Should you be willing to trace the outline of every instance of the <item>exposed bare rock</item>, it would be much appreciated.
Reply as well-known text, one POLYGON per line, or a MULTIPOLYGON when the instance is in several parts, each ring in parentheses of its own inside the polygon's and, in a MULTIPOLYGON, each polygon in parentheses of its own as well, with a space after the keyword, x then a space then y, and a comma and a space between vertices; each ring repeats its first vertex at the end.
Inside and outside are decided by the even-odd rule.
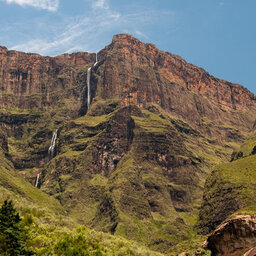
MULTIPOLYGON (((60 101, 59 97, 63 95, 64 90, 65 92, 64 97, 67 98, 73 95, 75 99, 80 99, 82 90, 85 85, 81 88, 76 88, 78 84, 78 69, 94 64, 95 54, 83 53, 65 54, 54 57, 44 57, 38 54, 25 53, 16 51, 9 51, 4 47, 0 47, 0 107, 5 108, 37 109, 44 110, 51 108, 58 102, 60 101)), ((76 110, 79 111, 79 105, 76 110)))
MULTIPOLYGON (((111 44, 105 47, 98 55, 99 62, 92 70, 91 82, 92 90, 92 102, 97 95, 105 99, 115 97, 121 100, 123 104, 128 104, 127 93, 132 95, 131 103, 145 107, 149 104, 156 103, 166 110, 187 121, 204 131, 215 135, 221 132, 225 137, 235 136, 238 142, 243 139, 240 131, 229 130, 215 131, 217 127, 226 123, 235 124, 232 120, 236 120, 236 124, 244 129, 252 128, 255 119, 251 114, 256 108, 256 97, 243 86, 219 79, 212 76, 203 69, 188 63, 179 56, 159 50, 152 44, 145 44, 128 34, 120 34, 114 36, 111 44), (214 127, 205 127, 204 118, 214 121, 214 127)), ((0 47, 0 88, 2 92, 0 98, 0 107, 5 108, 38 109, 43 110, 59 107, 61 102, 68 105, 69 116, 75 116, 75 112, 86 113, 87 109, 86 102, 86 69, 93 64, 95 59, 95 54, 83 53, 65 54, 54 57, 44 57, 37 54, 30 54, 14 51, 9 51, 4 47, 0 47)))
POLYGON ((229 219, 222 224, 209 236, 207 248, 212 251, 212 255, 221 256, 229 256, 250 255, 255 255, 256 249, 256 216, 246 215, 239 215, 229 219))
POLYGON ((98 68, 95 72, 97 79, 97 88, 101 88, 96 94, 103 98, 116 97, 122 100, 123 104, 128 104, 127 94, 130 93, 132 97, 131 102, 139 106, 147 107, 148 104, 154 103, 161 106, 164 109, 185 120, 198 129, 211 136, 218 136, 222 135, 230 140, 243 141, 243 136, 240 130, 248 130, 248 124, 251 130, 255 118, 251 113, 256 110, 256 99, 254 95, 243 86, 219 79, 212 76, 204 70, 187 62, 180 57, 167 52, 158 50, 153 44, 144 44, 130 35, 126 34, 120 34, 113 37, 112 43, 99 53, 100 62, 98 68), (237 125, 242 129, 238 130, 231 128, 237 125), (228 123, 231 124, 229 128, 221 126, 228 123), (205 124, 205 120, 211 120, 210 123, 205 124), (248 113, 245 115, 240 113, 248 113))

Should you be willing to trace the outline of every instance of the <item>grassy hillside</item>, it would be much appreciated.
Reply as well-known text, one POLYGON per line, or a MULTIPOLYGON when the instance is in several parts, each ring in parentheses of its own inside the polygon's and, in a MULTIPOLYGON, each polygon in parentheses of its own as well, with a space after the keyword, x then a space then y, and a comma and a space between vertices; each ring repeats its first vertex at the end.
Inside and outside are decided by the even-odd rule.
MULTIPOLYGON (((3 190, 3 194, 14 199, 19 209, 30 214, 37 211, 42 212, 45 217, 38 219, 38 223, 45 224, 43 219, 54 219, 54 229, 57 233, 74 232, 74 226, 83 224, 98 231, 108 232, 145 245, 155 250, 173 255, 184 250, 192 252, 197 249, 205 238, 197 235, 195 225, 201 201, 204 182, 214 165, 229 159, 234 145, 228 140, 220 143, 203 135, 185 122, 171 115, 156 105, 150 105, 145 109, 136 106, 126 107, 120 107, 120 102, 115 99, 105 100, 98 99, 92 105, 87 115, 71 120, 66 120, 64 115, 57 113, 36 113, 41 117, 34 119, 34 113, 25 113, 8 111, 4 113, 10 118, 14 115, 25 121, 18 127, 14 123, 7 127, 8 139, 8 153, 10 161, 5 158, 10 167, 10 172, 3 171, 1 175, 15 175, 16 179, 1 177, 5 184, 15 182, 3 190), (50 144, 52 134, 58 127, 58 132, 55 155, 51 160, 48 155, 48 148, 50 144), (36 175, 40 173, 39 185, 40 189, 36 189, 15 173, 14 166, 31 184, 35 183, 36 175), (9 188, 19 186, 21 193, 13 192, 9 188), (29 210, 23 209, 24 204, 29 210)), ((48 242, 52 239, 57 243, 57 239, 52 237, 48 242)))
POLYGON ((202 233, 208 233, 212 231, 224 220, 231 215, 242 214, 255 214, 256 210, 256 202, 255 198, 256 194, 255 190, 256 180, 256 156, 253 149, 256 145, 256 138, 254 134, 250 139, 243 144, 241 146, 234 154, 236 156, 232 162, 222 164, 217 166, 207 179, 206 183, 203 203, 199 215, 199 226, 202 233))
MULTIPOLYGON (((56 248, 63 246, 63 243, 68 244, 70 248, 78 248, 82 240, 84 244, 88 244, 89 255, 160 255, 162 254, 151 251, 133 241, 129 241, 117 236, 113 236, 99 232, 96 232, 85 227, 76 228, 79 224, 73 219, 68 216, 59 202, 59 201, 41 191, 28 182, 14 170, 12 163, 6 157, 3 149, 1 147, 0 154, 1 161, 0 170, 0 204, 7 199, 13 201, 15 206, 22 217, 26 229, 31 239, 30 243, 37 255, 61 255, 56 248)), ((4 135, 1 133, 3 139, 4 135)))
MULTIPOLYGON (((149 246, 153 249, 165 252, 185 240, 190 241, 196 237, 194 226, 201 199, 204 181, 212 166, 222 160, 227 160, 232 149, 230 146, 220 146, 215 142, 203 136, 184 122, 171 116, 157 106, 149 106, 148 110, 131 106, 131 117, 129 117, 129 109, 118 107, 119 102, 114 99, 106 101, 101 100, 92 105, 88 115, 67 122, 60 126, 57 142, 57 155, 48 163, 35 171, 42 171, 42 177, 40 182, 42 190, 58 199, 68 212, 69 216, 76 219, 80 222, 96 229, 133 239, 149 246)), ((22 173, 29 177, 36 169, 23 169, 22 173)))

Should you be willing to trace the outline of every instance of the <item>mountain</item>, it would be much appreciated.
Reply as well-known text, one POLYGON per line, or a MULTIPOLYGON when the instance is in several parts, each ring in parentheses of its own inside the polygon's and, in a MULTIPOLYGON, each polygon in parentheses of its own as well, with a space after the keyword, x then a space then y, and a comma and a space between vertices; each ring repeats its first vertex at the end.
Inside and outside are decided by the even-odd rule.
MULTIPOLYGON (((217 185, 220 179, 219 170, 244 160, 234 160, 249 153, 235 150, 251 135, 255 123, 256 97, 243 86, 219 79, 214 77, 201 68, 188 63, 179 56, 158 50, 153 44, 146 44, 127 34, 120 34, 113 37, 112 43, 96 54, 82 53, 65 54, 54 57, 44 57, 39 55, 8 50, 4 47, 0 47, 0 86, 1 90, 0 103, 0 115, 4 155, 11 168, 21 175, 33 185, 38 181, 37 191, 61 204, 67 215, 76 223, 84 224, 96 230, 107 232, 133 240, 166 254, 196 249, 209 233, 236 211, 243 208, 239 203, 239 192, 236 187, 228 188, 225 195, 226 180, 217 185), (234 162, 216 166, 216 165, 230 160, 234 162), (216 194, 220 197, 220 201, 216 200, 216 194), (52 137, 55 131, 56 140, 52 137), (51 144, 53 149, 48 152, 51 144), (213 201, 209 208, 208 203, 213 201)), ((227 177, 234 178, 231 171, 227 171, 227 177)))

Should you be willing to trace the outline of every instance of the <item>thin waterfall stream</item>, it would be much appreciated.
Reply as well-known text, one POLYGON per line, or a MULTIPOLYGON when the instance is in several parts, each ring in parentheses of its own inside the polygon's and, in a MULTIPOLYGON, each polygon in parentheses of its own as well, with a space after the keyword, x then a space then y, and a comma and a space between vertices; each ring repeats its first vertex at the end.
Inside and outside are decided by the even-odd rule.
POLYGON ((51 142, 51 144, 48 150, 48 154, 49 158, 53 158, 54 155, 56 142, 58 129, 56 129, 56 130, 53 134, 51 142))
POLYGON ((90 101, 91 97, 90 92, 90 80, 91 72, 91 68, 92 67, 88 68, 87 73, 87 109, 89 109, 90 105, 90 101))
POLYGON ((35 187, 38 188, 39 179, 40 175, 40 173, 38 173, 36 178, 35 187))
MULTIPOLYGON (((87 71, 87 110, 89 109, 91 101, 91 90, 90 83, 91 73, 91 69, 92 67, 89 67, 87 71)), ((94 62, 93 67, 96 66, 98 63, 98 56, 96 52, 96 56, 95 63, 94 62)))
MULTIPOLYGON (((48 150, 48 154, 49 160, 52 158, 53 158, 55 151, 56 142, 58 129, 56 129, 53 134, 51 141, 51 144, 48 150)), ((35 187, 38 188, 39 180, 41 172, 37 174, 35 183, 35 187)))
POLYGON ((96 66, 98 63, 98 54, 96 52, 96 58, 95 62, 93 66, 96 66))

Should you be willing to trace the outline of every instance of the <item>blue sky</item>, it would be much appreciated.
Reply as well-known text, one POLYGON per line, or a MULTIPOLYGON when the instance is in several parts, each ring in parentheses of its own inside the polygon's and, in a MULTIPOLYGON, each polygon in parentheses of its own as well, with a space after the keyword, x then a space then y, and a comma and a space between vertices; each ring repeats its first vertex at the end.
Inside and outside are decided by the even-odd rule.
POLYGON ((189 62, 204 68, 210 73, 220 78, 239 83, 256 93, 256 84, 254 80, 256 53, 256 0, 4 0, 3 0, 0 0, 0 45, 6 46, 7 48, 53 56, 66 52, 86 51, 95 52, 101 49, 106 45, 110 43, 113 35, 119 33, 129 33, 144 42, 154 43, 158 48, 181 56, 189 62))

